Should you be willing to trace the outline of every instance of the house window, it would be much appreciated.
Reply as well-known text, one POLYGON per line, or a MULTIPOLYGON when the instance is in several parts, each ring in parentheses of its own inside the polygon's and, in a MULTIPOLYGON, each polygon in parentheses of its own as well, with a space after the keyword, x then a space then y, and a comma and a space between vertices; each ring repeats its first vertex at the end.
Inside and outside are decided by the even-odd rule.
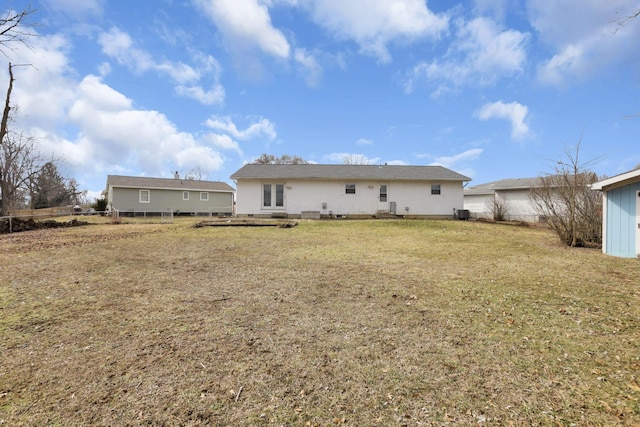
POLYGON ((189 199, 189 192, 187 191, 183 191, 182 195, 182 199, 186 201, 190 200, 189 199))
POLYGON ((139 203, 150 203, 150 190, 146 189, 143 189, 139 190, 139 203))
POLYGON ((431 194, 434 195, 440 195, 441 193, 441 185, 439 184, 432 184, 431 187, 431 194))
POLYGON ((276 184, 275 203, 276 207, 283 207, 284 205, 284 185, 282 184, 276 184))
POLYGON ((279 208, 284 207, 284 184, 263 184, 263 207, 274 207, 279 208))
POLYGON ((272 185, 270 184, 264 184, 263 187, 263 207, 271 207, 272 203, 272 195, 271 197, 272 191, 272 185))
POLYGON ((356 184, 346 184, 345 187, 345 194, 356 194, 356 184))
POLYGON ((209 199, 209 193, 207 192, 200 192, 200 201, 208 201, 209 199))
POLYGON ((382 202, 387 202, 387 185, 385 184, 381 184, 380 187, 379 201, 382 202))

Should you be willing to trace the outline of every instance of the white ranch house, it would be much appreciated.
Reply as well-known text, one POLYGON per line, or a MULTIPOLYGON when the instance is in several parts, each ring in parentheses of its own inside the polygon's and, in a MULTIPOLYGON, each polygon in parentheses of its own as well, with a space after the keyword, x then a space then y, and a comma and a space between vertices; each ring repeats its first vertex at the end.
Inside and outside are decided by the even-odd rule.
POLYGON ((308 218, 351 217, 368 217, 386 215, 395 215, 403 217, 452 217, 455 210, 463 209, 463 183, 470 181, 468 177, 440 166, 360 165, 329 165, 313 164, 291 165, 265 164, 247 164, 231 176, 237 187, 237 199, 236 212, 237 216, 308 218))
POLYGON ((506 219, 517 221, 536 222, 540 220, 536 207, 531 202, 529 196, 531 189, 540 185, 540 178, 526 178, 504 179, 470 187, 464 190, 464 209, 469 210, 471 218, 487 218, 492 219, 493 214, 489 207, 495 202, 505 203, 506 209, 506 219))
POLYGON ((190 180, 180 179, 176 173, 175 178, 157 178, 108 175, 107 180, 107 211, 116 210, 124 214, 157 214, 167 212, 178 214, 203 215, 232 215, 234 202, 235 190, 225 182, 190 180))

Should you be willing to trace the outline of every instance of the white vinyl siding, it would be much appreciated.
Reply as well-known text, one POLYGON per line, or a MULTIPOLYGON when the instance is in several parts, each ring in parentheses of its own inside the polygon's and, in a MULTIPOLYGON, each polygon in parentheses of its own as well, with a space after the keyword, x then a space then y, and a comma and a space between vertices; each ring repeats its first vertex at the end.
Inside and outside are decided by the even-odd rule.
MULTIPOLYGON (((318 211, 323 215, 375 215, 380 208, 379 203, 380 190, 379 183, 368 181, 353 181, 357 189, 357 194, 346 194, 345 181, 329 181, 309 180, 289 181, 285 182, 284 207, 275 207, 274 185, 258 180, 245 180, 241 179, 237 181, 238 193, 236 212, 240 215, 270 215, 274 211, 284 210, 289 215, 299 215, 304 211, 318 211), (264 199, 266 190, 269 198, 264 199), (271 205, 264 205, 268 199, 271 205)), ((461 182, 453 182, 441 181, 441 196, 435 197, 430 195, 431 182, 387 182, 387 203, 396 202, 397 212, 401 214, 437 216, 449 217, 454 209, 461 209, 463 205, 463 191, 461 182)))

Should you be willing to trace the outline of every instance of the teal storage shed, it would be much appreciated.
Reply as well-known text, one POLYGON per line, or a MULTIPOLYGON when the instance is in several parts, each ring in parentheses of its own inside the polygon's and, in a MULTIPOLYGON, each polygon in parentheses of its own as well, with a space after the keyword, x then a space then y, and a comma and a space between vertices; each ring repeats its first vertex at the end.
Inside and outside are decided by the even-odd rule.
POLYGON ((603 244, 602 249, 604 253, 614 256, 632 258, 640 258, 640 168, 592 184, 592 189, 602 191, 603 197, 603 234, 602 238, 603 244))

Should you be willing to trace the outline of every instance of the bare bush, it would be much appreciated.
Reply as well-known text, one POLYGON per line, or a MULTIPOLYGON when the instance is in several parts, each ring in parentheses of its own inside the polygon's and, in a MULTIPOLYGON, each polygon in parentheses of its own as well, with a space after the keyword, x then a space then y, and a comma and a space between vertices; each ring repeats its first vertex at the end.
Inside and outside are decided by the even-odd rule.
POLYGON ((602 217, 601 212, 601 196, 590 189, 590 185, 599 180, 597 175, 586 168, 591 162, 579 164, 579 143, 574 153, 566 151, 567 161, 558 161, 553 174, 540 177, 539 185, 531 190, 530 198, 540 215, 546 218, 547 222, 563 243, 569 246, 584 246, 590 244, 601 244, 602 217))
POLYGON ((485 205, 488 212, 490 212, 494 221, 504 221, 508 219, 509 203, 498 195, 494 194, 493 199, 487 201, 485 205))

